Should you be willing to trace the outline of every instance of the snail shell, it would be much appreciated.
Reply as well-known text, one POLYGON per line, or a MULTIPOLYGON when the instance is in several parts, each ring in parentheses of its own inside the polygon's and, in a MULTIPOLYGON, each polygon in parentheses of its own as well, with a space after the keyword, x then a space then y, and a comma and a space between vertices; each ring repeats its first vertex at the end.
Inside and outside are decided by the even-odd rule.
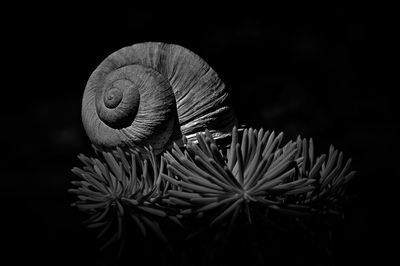
POLYGON ((82 119, 85 130, 92 143, 103 148, 114 148, 118 146, 123 148, 151 146, 156 153, 160 153, 172 143, 181 139, 183 133, 189 139, 194 137, 196 132, 202 131, 207 128, 216 139, 228 136, 236 121, 224 84, 213 69, 201 58, 187 49, 177 45, 149 42, 137 44, 120 49, 109 56, 99 65, 89 78, 84 92, 82 104, 82 119))

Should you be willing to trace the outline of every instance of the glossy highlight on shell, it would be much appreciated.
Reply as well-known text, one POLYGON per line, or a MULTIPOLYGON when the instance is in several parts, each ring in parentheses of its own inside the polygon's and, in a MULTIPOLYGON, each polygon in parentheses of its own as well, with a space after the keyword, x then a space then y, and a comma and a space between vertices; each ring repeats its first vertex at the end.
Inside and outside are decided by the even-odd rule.
POLYGON ((201 58, 189 50, 178 45, 148 42, 138 44, 120 49, 106 58, 91 75, 87 83, 82 102, 82 116, 83 124, 87 134, 94 145, 107 149, 119 147, 126 148, 152 146, 156 154, 160 153, 168 147, 175 141, 179 141, 183 135, 190 139, 194 139, 197 132, 203 131, 207 128, 216 139, 221 138, 229 135, 236 122, 225 86, 214 70, 201 58))

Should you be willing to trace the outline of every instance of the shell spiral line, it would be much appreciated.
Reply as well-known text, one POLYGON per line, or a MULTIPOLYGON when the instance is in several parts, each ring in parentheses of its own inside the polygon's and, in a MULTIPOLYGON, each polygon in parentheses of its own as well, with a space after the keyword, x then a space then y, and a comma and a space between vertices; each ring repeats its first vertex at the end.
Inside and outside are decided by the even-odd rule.
POLYGON ((104 149, 113 149, 117 147, 126 148, 152 146, 156 154, 160 153, 184 135, 190 139, 195 137, 195 132, 204 131, 207 127, 216 139, 228 136, 236 121, 225 85, 212 68, 198 56, 187 49, 177 45, 147 42, 138 44, 120 49, 106 58, 91 75, 87 83, 82 102, 82 121, 87 134, 93 144, 104 149))

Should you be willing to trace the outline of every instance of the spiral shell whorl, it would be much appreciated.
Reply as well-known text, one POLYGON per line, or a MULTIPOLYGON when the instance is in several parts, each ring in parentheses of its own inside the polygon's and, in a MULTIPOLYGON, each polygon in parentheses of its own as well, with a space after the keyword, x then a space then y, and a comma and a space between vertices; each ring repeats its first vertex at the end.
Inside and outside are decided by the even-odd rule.
POLYGON ((110 82, 106 82, 105 89, 96 94, 96 111, 102 121, 111 127, 116 128, 122 128, 131 124, 136 116, 139 107, 140 99, 140 94, 137 85, 128 78, 124 77, 119 77, 115 78, 111 78, 112 83, 110 82))
POLYGON ((87 84, 82 101, 82 118, 85 129, 89 137, 94 144, 105 148, 147 146, 151 145, 157 154, 162 151, 170 144, 181 138, 182 134, 190 136, 197 132, 208 128, 215 137, 221 136, 230 131, 236 121, 231 108, 227 101, 228 96, 223 83, 212 69, 199 57, 181 46, 158 43, 142 43, 120 49, 105 59, 92 74, 87 84))

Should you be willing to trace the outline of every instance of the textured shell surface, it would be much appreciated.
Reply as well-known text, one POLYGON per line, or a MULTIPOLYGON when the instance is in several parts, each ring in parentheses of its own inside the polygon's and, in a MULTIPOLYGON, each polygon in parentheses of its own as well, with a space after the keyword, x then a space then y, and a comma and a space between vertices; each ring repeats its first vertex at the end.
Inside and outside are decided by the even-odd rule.
POLYGON ((225 85, 214 70, 201 58, 189 50, 178 45, 148 42, 136 44, 121 49, 108 56, 96 69, 90 76, 85 89, 82 102, 82 119, 85 130, 91 141, 95 145, 103 148, 152 146, 156 153, 160 153, 175 141, 180 140, 183 134, 190 139, 194 138, 196 133, 208 129, 215 138, 222 138, 229 135, 236 121, 225 85))

